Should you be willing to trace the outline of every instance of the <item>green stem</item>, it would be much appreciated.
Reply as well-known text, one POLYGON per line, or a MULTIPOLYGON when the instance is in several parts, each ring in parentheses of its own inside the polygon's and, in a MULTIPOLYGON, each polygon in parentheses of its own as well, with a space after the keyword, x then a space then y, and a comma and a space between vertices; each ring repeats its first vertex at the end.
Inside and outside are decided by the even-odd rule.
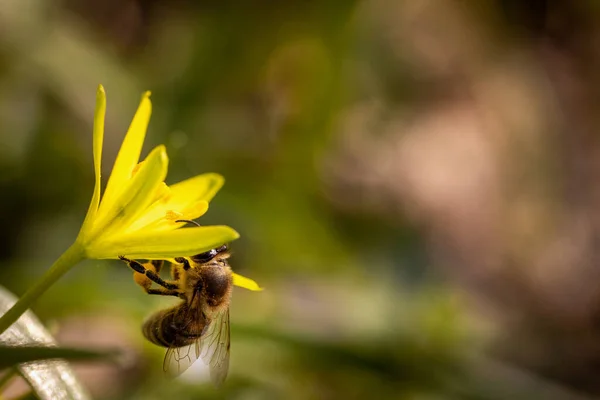
POLYGON ((0 318, 0 335, 14 323, 17 321, 22 314, 49 288, 61 277, 75 265, 85 258, 83 248, 76 242, 64 252, 48 270, 41 279, 28 289, 24 295, 3 315, 0 318))

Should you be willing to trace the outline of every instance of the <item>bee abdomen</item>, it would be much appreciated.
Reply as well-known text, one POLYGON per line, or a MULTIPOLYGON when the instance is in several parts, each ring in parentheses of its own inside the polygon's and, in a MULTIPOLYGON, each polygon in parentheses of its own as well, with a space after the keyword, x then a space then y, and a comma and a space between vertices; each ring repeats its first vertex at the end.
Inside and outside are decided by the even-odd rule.
POLYGON ((163 347, 181 347, 189 344, 197 340, 200 335, 190 332, 182 327, 179 322, 182 321, 180 313, 185 312, 181 306, 171 309, 160 311, 150 316, 144 323, 142 327, 142 333, 150 342, 163 347))
POLYGON ((170 321, 169 315, 165 315, 171 311, 169 310, 163 310, 152 315, 145 321, 142 327, 142 332, 146 339, 155 344, 161 346, 166 347, 170 347, 169 339, 165 337, 164 323, 168 318, 170 321))

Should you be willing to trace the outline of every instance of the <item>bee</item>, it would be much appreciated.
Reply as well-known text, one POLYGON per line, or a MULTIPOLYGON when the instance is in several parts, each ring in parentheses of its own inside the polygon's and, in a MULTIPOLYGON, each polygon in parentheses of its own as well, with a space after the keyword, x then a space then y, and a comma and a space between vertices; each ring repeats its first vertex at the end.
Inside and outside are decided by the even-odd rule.
POLYGON ((134 271, 134 281, 149 294, 180 297, 183 301, 174 307, 156 312, 143 323, 142 332, 146 339, 155 344, 167 348, 163 364, 164 371, 171 376, 176 376, 182 373, 200 357, 209 367, 211 380, 218 386, 224 381, 228 373, 230 353, 230 327, 229 308, 233 285, 232 272, 227 260, 230 256, 227 245, 222 246, 187 258, 181 257, 175 258, 176 263, 171 264, 171 280, 164 280, 159 276, 163 261, 154 260, 145 264, 120 256, 134 271), (158 284, 157 288, 151 288, 153 283, 158 284))

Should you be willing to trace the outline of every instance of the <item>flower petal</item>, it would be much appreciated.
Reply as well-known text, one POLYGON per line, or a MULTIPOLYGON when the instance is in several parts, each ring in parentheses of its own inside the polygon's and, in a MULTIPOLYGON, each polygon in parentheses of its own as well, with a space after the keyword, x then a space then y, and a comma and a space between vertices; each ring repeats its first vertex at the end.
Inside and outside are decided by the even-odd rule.
POLYGON ((165 199, 165 201, 159 200, 150 206, 147 211, 128 228, 127 233, 132 232, 152 225, 152 229, 163 230, 175 229, 184 225, 184 223, 176 223, 165 219, 165 215, 170 212, 181 213, 180 219, 196 219, 205 213, 208 207, 207 203, 212 199, 224 183, 224 179, 221 175, 214 173, 206 173, 180 182, 169 187, 170 194, 165 199))
POLYGON ((127 132, 115 161, 100 207, 100 214, 104 213, 110 206, 111 202, 115 200, 119 193, 124 187, 126 182, 131 178, 131 174, 134 168, 138 163, 152 109, 150 99, 150 91, 143 94, 140 104, 127 132))
POLYGON ((100 218, 94 225, 93 230, 93 234, 101 233, 102 236, 107 237, 112 233, 121 230, 137 216, 145 211, 148 205, 153 201, 156 194, 167 174, 168 160, 165 147, 161 145, 156 147, 140 165, 139 169, 131 179, 123 183, 124 187, 117 197, 99 218, 100 218))
POLYGON ((254 291, 261 291, 263 290, 255 281, 251 279, 235 273, 232 273, 233 277, 233 284, 236 286, 242 287, 249 290, 254 291))
POLYGON ((150 220, 143 216, 135 220, 129 228, 125 229, 124 233, 131 233, 140 230, 167 231, 183 227, 188 223, 187 221, 196 219, 205 214, 208 209, 208 202, 204 201, 200 201, 189 209, 182 213, 172 210, 167 210, 160 219, 153 221, 155 222, 148 223, 150 220), (178 220, 184 220, 187 222, 175 222, 178 220))
POLYGON ((173 198, 173 200, 180 198, 184 198, 190 195, 190 193, 195 193, 197 200, 204 200, 208 202, 211 200, 224 184, 224 179, 221 175, 214 173, 206 173, 188 179, 175 184, 170 187, 173 198))
POLYGON ((97 90, 96 103, 94 115, 93 130, 93 151, 95 178, 95 184, 92 199, 88 211, 81 229, 81 234, 85 235, 91 227, 97 212, 101 193, 101 163, 103 142, 104 130, 104 125, 106 109, 106 96, 105 91, 102 85, 99 85, 97 90))
POLYGON ((88 257, 101 259, 108 258, 117 258, 120 254, 131 258, 152 259, 165 259, 195 255, 219 246, 238 238, 239 234, 229 226, 208 226, 181 229, 161 232, 151 231, 139 231, 131 234, 115 235, 108 240, 93 244, 88 250, 88 257))

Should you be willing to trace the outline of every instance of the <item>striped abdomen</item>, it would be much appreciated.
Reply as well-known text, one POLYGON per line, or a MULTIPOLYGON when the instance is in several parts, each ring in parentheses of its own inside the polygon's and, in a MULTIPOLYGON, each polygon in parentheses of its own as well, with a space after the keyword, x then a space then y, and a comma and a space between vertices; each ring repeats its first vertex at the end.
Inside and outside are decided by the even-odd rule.
POLYGON ((180 347, 188 345, 198 340, 206 323, 205 319, 199 309, 192 309, 185 303, 182 304, 173 308, 160 311, 150 316, 144 323, 142 327, 143 334, 148 340, 157 345, 165 347, 180 347))

